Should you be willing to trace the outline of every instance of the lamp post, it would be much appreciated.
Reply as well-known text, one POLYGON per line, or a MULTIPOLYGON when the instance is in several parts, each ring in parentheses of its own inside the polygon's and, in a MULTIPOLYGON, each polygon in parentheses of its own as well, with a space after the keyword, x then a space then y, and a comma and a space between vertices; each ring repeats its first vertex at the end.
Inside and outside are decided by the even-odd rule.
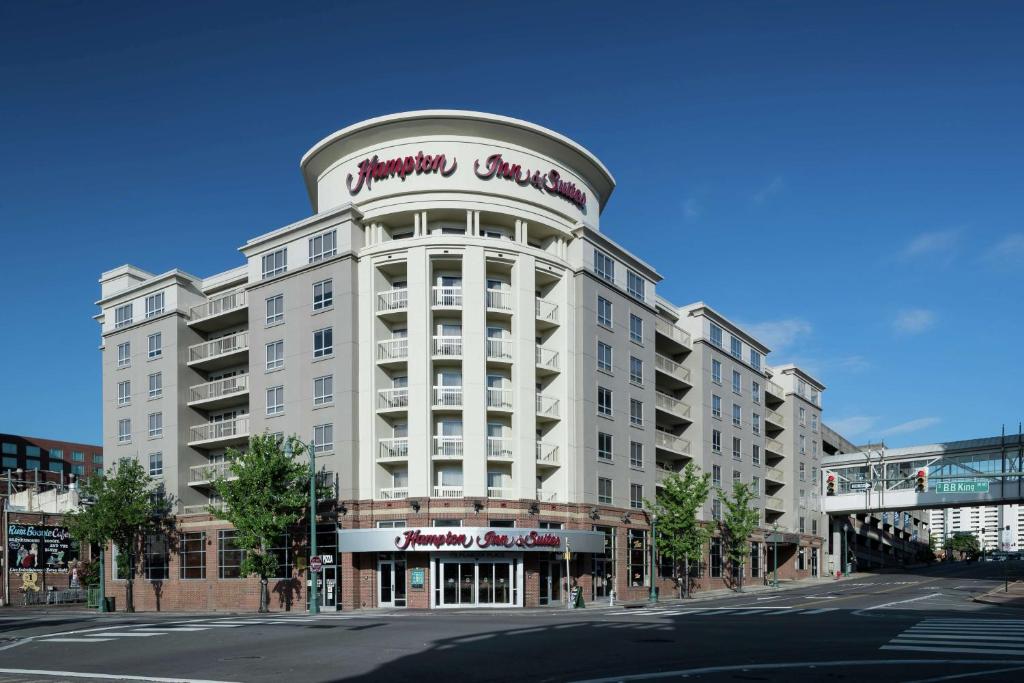
POLYGON ((778 523, 777 521, 773 523, 773 533, 772 537, 773 543, 773 587, 778 589, 778 540, 779 536, 778 531, 778 523))
POLYGON ((842 558, 842 576, 848 576, 848 552, 849 554, 848 545, 848 538, 849 523, 844 521, 843 525, 842 548, 843 553, 842 558))
POLYGON ((107 612, 107 607, 105 597, 105 543, 100 544, 99 563, 99 612, 103 613, 107 612))
MULTIPOLYGON (((310 478, 309 501, 310 535, 310 547, 308 569, 310 576, 310 594, 309 613, 314 615, 319 613, 318 585, 317 584, 318 578, 312 570, 312 559, 317 556, 316 521, 316 485, 315 452, 314 444, 307 444, 296 439, 305 449, 309 457, 309 472, 310 478)), ((285 439, 284 453, 289 459, 292 455, 292 438, 285 439)))
POLYGON ((651 518, 652 533, 651 544, 651 577, 649 599, 650 603, 658 603, 658 594, 656 584, 657 565, 656 562, 656 529, 657 515, 652 513, 651 518))

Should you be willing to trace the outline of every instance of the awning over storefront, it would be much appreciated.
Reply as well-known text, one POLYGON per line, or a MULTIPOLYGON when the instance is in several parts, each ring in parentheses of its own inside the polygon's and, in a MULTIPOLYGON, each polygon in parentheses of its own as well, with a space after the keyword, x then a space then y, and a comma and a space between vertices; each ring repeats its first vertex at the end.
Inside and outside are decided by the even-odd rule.
POLYGON ((542 552, 605 553, 605 534, 596 531, 549 529, 469 527, 406 527, 402 528, 339 529, 339 552, 411 552, 415 551, 474 552, 486 551, 501 552, 507 551, 542 552))

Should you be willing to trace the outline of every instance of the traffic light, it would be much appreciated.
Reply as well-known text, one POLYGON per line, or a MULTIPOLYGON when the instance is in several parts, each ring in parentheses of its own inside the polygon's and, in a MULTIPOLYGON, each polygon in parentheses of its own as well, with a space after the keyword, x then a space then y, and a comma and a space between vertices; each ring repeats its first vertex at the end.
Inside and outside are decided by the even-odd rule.
POLYGON ((829 472, 826 477, 826 495, 831 496, 836 494, 836 474, 829 472))
POLYGON ((915 490, 918 492, 927 492, 927 473, 925 469, 921 469, 917 471, 916 480, 916 485, 915 490))

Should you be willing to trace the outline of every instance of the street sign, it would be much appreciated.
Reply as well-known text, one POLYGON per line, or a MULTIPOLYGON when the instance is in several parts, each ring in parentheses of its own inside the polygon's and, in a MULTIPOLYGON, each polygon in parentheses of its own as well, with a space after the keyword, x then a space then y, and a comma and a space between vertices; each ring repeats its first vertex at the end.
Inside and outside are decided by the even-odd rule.
POLYGON ((970 480, 968 481, 946 481, 936 482, 934 489, 935 493, 989 493, 989 482, 986 480, 970 480))
POLYGON ((314 573, 318 573, 321 571, 323 564, 321 558, 318 556, 316 556, 311 558, 309 563, 310 567, 310 571, 314 573))
POLYGON ((849 489, 852 491, 863 491, 871 489, 872 485, 870 482, 853 482, 849 484, 849 489))
POLYGON ((766 540, 767 543, 785 543, 785 538, 784 534, 780 533, 773 533, 767 535, 766 540))

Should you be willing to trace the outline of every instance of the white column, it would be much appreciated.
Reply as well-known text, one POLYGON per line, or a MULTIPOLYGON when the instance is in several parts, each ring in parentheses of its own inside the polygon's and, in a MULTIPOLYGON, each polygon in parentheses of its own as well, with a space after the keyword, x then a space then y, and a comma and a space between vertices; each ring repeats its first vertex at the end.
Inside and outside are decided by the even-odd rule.
POLYGON ((486 282, 486 263, 483 249, 479 247, 467 247, 462 262, 463 293, 462 329, 463 333, 463 425, 464 447, 463 475, 465 496, 486 497, 486 427, 487 421, 486 398, 486 302, 485 298, 486 282))
POLYGON ((480 211, 474 211, 474 222, 473 235, 480 235, 480 211))
POLYGON ((408 428, 409 432, 409 496, 414 497, 428 496, 431 492, 431 463, 429 455, 432 451, 432 390, 431 361, 433 332, 431 314, 432 279, 429 259, 423 247, 408 250, 407 271, 409 302, 407 317, 409 354, 408 369, 409 399, 408 428))
POLYGON ((421 236, 420 215, 418 212, 414 216, 414 236, 417 237, 421 236))
POLYGON ((427 211, 421 211, 420 214, 421 234, 425 235, 429 234, 429 226, 427 216, 427 211))
POLYGON ((512 273, 514 362, 512 376, 514 412, 512 426, 512 435, 515 458, 513 469, 513 483, 516 497, 531 500, 536 497, 536 376, 535 259, 528 255, 519 255, 512 273))
MULTIPOLYGON (((376 419, 376 386, 375 377, 379 372, 375 363, 376 355, 375 331, 381 327, 375 319, 374 307, 376 274, 374 266, 370 259, 365 259, 358 264, 358 281, 357 312, 359 324, 359 341, 360 355, 370 360, 359 363, 356 379, 360 397, 367 399, 358 401, 357 423, 359 430, 359 451, 353 454, 359 464, 357 485, 354 498, 361 499, 374 497, 379 486, 389 486, 373 480, 377 469, 375 462, 378 435, 375 428, 376 419)), ((342 481, 341 486, 346 488, 346 483, 342 481)))
POLYGON ((519 233, 518 241, 523 244, 528 244, 528 223, 525 221, 520 221, 520 225, 521 227, 519 233))
POLYGON ((466 235, 473 235, 473 210, 467 210, 466 215, 466 235))

